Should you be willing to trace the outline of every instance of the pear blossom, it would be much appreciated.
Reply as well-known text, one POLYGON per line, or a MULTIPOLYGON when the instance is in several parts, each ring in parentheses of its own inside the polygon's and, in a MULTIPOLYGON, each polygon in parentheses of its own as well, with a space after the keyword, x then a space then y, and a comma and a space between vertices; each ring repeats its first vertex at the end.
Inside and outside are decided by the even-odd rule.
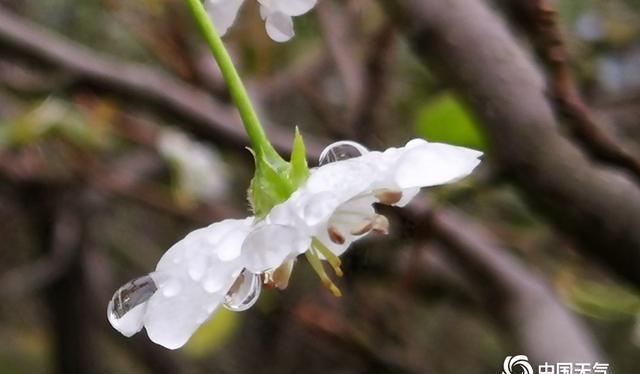
MULTIPOLYGON (((292 17, 303 15, 312 9, 318 0, 257 0, 260 5, 260 13, 261 17, 265 22, 266 31, 270 38, 277 42, 286 42, 295 35, 292 17)), ((224 35, 233 24, 242 5, 245 0, 206 0, 205 6, 214 24, 221 35, 224 35)))
POLYGON ((402 148, 390 148, 383 152, 366 152, 360 156, 327 164, 312 170, 308 180, 284 202, 274 207, 265 219, 256 225, 243 244, 244 263, 248 270, 258 273, 271 269, 304 253, 327 286, 337 295, 338 290, 330 281, 316 260, 325 259, 333 266, 337 274, 341 276, 339 256, 345 252, 351 243, 371 232, 387 233, 389 224, 385 217, 376 213, 373 207, 374 203, 403 206, 416 196, 421 188, 453 182, 468 175, 480 162, 481 152, 461 147, 438 143, 430 143, 421 139, 413 139, 402 148))
MULTIPOLYGON (((116 292, 108 307, 108 318, 113 327, 126 336, 131 336, 145 327, 151 340, 170 349, 176 349, 185 344, 202 323, 208 320, 221 305, 240 312, 254 304, 263 282, 281 289, 286 288, 294 261, 298 255, 304 254, 327 287, 338 297, 341 293, 326 274, 321 260, 327 260, 338 276, 342 275, 339 258, 353 242, 371 232, 388 233, 389 223, 385 217, 376 213, 373 207, 374 203, 403 206, 416 196, 421 188, 453 182, 468 175, 480 162, 481 151, 415 139, 403 147, 370 152, 357 143, 347 142, 360 156, 335 161, 311 170, 309 177, 287 200, 277 205, 263 218, 250 217, 240 220, 225 220, 194 231, 172 246, 162 257, 153 273, 130 282, 116 292)), ((331 153, 345 142, 337 142, 322 153, 341 158, 345 155, 331 153)))

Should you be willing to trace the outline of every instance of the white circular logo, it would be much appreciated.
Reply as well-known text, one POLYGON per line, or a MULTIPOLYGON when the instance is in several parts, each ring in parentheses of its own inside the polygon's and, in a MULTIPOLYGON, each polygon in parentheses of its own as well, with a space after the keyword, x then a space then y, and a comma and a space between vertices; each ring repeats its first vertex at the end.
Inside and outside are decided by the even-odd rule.
POLYGON ((528 357, 524 355, 519 355, 515 356, 507 356, 504 361, 502 374, 533 374, 533 369, 531 365, 528 361, 528 357))

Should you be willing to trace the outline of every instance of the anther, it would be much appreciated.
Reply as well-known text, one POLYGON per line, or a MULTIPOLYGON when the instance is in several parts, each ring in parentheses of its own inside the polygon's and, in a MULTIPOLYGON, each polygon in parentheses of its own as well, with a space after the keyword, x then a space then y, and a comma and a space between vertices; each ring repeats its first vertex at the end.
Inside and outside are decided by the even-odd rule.
POLYGON ((374 220, 372 231, 386 235, 387 235, 389 231, 389 222, 387 218, 385 216, 381 215, 377 215, 374 220))
POLYGON ((328 234, 331 241, 336 244, 341 245, 345 243, 345 238, 335 227, 331 226, 329 226, 328 230, 328 234))
POLYGON ((402 199, 403 193, 400 191, 396 191, 385 189, 383 189, 376 192, 375 196, 378 200, 379 203, 386 205, 392 205, 398 203, 402 199))
POLYGON ((287 260, 282 265, 277 268, 264 273, 264 284, 270 287, 274 287, 280 290, 285 290, 288 286, 294 264, 294 260, 287 260))
POLYGON ((351 234, 357 236, 365 234, 372 230, 374 224, 373 220, 367 220, 369 221, 365 221, 361 224, 355 228, 350 231, 351 234))

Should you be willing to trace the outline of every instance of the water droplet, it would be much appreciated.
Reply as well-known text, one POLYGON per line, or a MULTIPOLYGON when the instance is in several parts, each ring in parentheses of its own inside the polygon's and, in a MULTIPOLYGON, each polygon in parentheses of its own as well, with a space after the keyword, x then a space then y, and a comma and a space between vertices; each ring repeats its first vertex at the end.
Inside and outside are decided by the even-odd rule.
POLYGON ((150 275, 145 275, 145 276, 137 278, 127 283, 118 289, 114 294, 109 304, 108 310, 109 316, 119 319, 137 306, 147 301, 157 290, 156 284, 150 275))
POLYGON ((224 285, 226 278, 221 274, 215 272, 211 270, 209 270, 202 281, 202 285, 206 292, 210 293, 214 293, 220 291, 224 285))
POLYGON ((319 165, 325 165, 337 161, 344 160, 361 156, 368 152, 368 149, 359 143, 351 141, 338 141, 327 146, 322 152, 319 158, 319 165))
POLYGON ((207 266, 207 259, 203 256, 199 256, 189 261, 188 268, 188 273, 191 279, 195 281, 199 281, 205 274, 207 266))
POLYGON ((161 285, 162 294, 166 297, 170 298, 175 296, 179 294, 182 289, 182 285, 179 280, 174 279, 170 279, 165 283, 161 285))
POLYGON ((261 292, 262 286, 261 275, 252 273, 245 269, 236 280, 230 290, 225 297, 223 305, 226 309, 237 312, 247 310, 255 304, 259 297, 261 292))

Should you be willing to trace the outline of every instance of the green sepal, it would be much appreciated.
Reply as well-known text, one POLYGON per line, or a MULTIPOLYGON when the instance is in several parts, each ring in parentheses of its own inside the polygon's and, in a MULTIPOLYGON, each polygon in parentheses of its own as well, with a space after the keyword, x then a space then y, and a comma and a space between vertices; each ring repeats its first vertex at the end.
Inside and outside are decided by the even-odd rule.
POLYGON ((255 175, 251 182, 249 194, 254 214, 259 218, 266 216, 274 206, 283 202, 292 194, 295 189, 291 183, 286 177, 287 173, 278 172, 265 158, 255 155, 256 167, 255 175))
POLYGON ((290 163, 285 161, 279 156, 275 157, 267 152, 256 153, 252 151, 255 160, 256 170, 254 177, 251 182, 249 193, 249 198, 254 214, 259 218, 265 217, 271 210, 275 206, 285 201, 306 181, 310 173, 306 157, 306 148, 299 130, 296 127, 296 132, 292 149, 291 159, 290 163))
POLYGON ((310 174, 309 168, 307 163, 306 148, 301 134, 300 133, 298 128, 296 126, 295 132, 295 136, 292 150, 289 175, 289 180, 296 189, 306 181, 310 174))

